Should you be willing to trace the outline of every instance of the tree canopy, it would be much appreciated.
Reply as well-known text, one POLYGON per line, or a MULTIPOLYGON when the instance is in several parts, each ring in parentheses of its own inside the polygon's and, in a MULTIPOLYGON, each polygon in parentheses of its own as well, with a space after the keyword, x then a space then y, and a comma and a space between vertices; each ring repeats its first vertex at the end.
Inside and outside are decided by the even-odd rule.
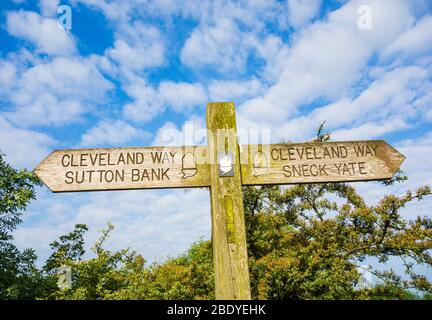
POLYGON ((17 170, 11 167, 4 159, 0 152, 0 299, 20 299, 33 298, 38 292, 38 285, 42 278, 41 272, 35 267, 36 256, 34 250, 28 249, 22 251, 18 250, 12 242, 13 238, 12 233, 17 226, 22 222, 21 217, 28 203, 35 198, 35 187, 41 183, 33 173, 26 170, 17 170))

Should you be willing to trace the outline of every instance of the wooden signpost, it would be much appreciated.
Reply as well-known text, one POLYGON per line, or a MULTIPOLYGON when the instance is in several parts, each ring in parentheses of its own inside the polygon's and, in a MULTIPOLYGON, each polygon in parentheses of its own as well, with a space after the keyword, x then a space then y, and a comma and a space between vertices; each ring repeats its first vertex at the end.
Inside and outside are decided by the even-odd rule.
POLYGON ((383 140, 371 140, 367 141, 328 142, 261 145, 241 145, 242 173, 242 184, 247 185, 278 184, 335 182, 362 181, 388 179, 399 169, 405 157, 383 140))
POLYGON ((389 179, 399 168, 405 157, 385 142, 379 140, 339 142, 259 145, 239 145, 237 141, 236 121, 234 103, 208 103, 207 112, 208 146, 154 147, 58 150, 53 152, 36 167, 35 172, 52 192, 64 192, 166 188, 210 187, 212 226, 212 241, 214 262, 216 299, 251 299, 243 206, 242 185, 313 183, 378 180, 389 179))
POLYGON ((210 187, 209 174, 209 166, 200 159, 207 157, 207 147, 144 147, 142 148, 113 148, 62 150, 54 151, 36 167, 35 172, 51 191, 56 192, 137 189, 195 187, 210 187))

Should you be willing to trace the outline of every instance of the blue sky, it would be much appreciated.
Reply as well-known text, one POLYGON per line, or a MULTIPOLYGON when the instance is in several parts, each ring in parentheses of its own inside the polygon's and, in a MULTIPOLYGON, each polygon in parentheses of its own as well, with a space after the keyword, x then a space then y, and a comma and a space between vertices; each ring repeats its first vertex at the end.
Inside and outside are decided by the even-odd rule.
MULTIPOLYGON (((11 164, 19 168, 33 169, 52 149, 83 147, 115 147, 179 144, 186 123, 192 123, 196 130, 205 128, 205 106, 208 101, 232 101, 236 103, 238 127, 245 129, 270 129, 272 141, 305 141, 311 138, 319 124, 325 120, 334 140, 385 139, 408 157, 402 168, 411 177, 407 183, 386 188, 374 182, 356 184, 362 194, 371 204, 390 192, 398 193, 432 183, 432 9, 431 1, 377 0, 346 1, 296 0, 281 1, 131 0, 116 1, 100 0, 0 0, 0 148, 11 164), (58 27, 58 5, 69 5, 72 11, 72 29, 65 30, 58 27), (370 9, 370 28, 364 28, 364 17, 361 5, 370 9)), ((37 200, 32 203, 15 235, 17 246, 35 248, 42 261, 50 254, 48 243, 72 229, 75 223, 89 224, 88 242, 93 241, 108 221, 117 226, 107 245, 113 249, 132 247, 152 261, 182 252, 201 236, 210 238, 210 211, 208 191, 200 189, 180 190, 151 190, 66 194, 52 194, 40 187, 37 200)), ((407 218, 430 213, 431 200, 405 208, 407 218)))

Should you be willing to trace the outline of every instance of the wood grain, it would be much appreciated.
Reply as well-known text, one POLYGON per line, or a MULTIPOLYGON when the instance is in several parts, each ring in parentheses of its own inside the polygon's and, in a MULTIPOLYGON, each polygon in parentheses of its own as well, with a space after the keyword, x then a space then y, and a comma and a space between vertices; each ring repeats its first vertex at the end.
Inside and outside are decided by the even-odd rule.
POLYGON ((362 181, 389 179, 400 167, 405 158, 402 154, 382 140, 370 140, 366 141, 354 141, 319 143, 306 143, 259 145, 241 145, 241 157, 242 185, 248 185, 308 183, 362 181))
POLYGON ((210 160, 211 184, 212 240, 215 274, 215 291, 216 299, 240 299, 244 300, 251 299, 246 240, 242 191, 236 128, 234 103, 208 103, 207 108, 207 127, 209 131, 208 142, 209 153, 213 156, 210 160), (220 152, 232 154, 234 162, 233 176, 220 176, 219 165, 216 160, 220 152))
POLYGON ((80 149, 60 150, 53 151, 48 157, 41 162, 35 170, 37 175, 52 192, 59 192, 91 191, 106 190, 141 189, 166 188, 205 187, 210 186, 209 175, 210 177, 209 166, 201 159, 206 159, 207 147, 157 147, 123 148, 80 149))

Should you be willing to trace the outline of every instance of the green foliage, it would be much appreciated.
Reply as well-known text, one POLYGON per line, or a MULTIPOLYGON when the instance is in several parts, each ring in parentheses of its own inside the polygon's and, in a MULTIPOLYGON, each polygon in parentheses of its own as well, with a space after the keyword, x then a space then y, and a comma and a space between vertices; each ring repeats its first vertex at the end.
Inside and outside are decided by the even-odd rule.
POLYGON ((21 252, 13 245, 9 243, 4 243, 1 250, 0 265, 0 299, 33 299, 43 294, 45 283, 45 279, 41 271, 35 266, 36 256, 32 249, 26 249, 21 252))
POLYGON ((0 242, 0 246, 3 241, 11 240, 12 238, 11 232, 15 229, 18 224, 22 222, 20 218, 29 201, 35 199, 35 186, 40 185, 40 181, 38 179, 33 173, 26 170, 22 170, 18 171, 13 168, 3 159, 3 156, 0 152, 0 242))
POLYGON ((65 251, 79 253, 84 252, 82 239, 83 232, 87 230, 83 225, 76 225, 75 230, 67 235, 61 237, 61 246, 58 241, 52 246, 55 250, 46 265, 56 266, 67 265, 72 267, 73 275, 73 288, 64 290, 54 289, 46 298, 52 299, 184 299, 205 299, 214 298, 214 280, 212 276, 213 270, 210 241, 201 241, 193 245, 185 255, 171 259, 161 264, 155 263, 145 268, 145 261, 143 257, 128 249, 113 252, 103 249, 103 245, 114 227, 109 223, 107 228, 103 230, 102 235, 92 249, 96 257, 81 261, 81 254, 64 254, 65 251), (76 251, 66 250, 73 247, 76 251))
POLYGON ((408 290, 404 289, 399 286, 392 284, 386 283, 382 283, 384 284, 379 284, 368 290, 364 290, 358 293, 363 299, 376 300, 416 300, 425 299, 429 300, 427 295, 420 295, 408 290))
POLYGON ((268 299, 355 299, 360 297, 360 292, 354 288, 359 279, 358 263, 369 257, 377 257, 383 262, 392 256, 401 258, 406 264, 405 276, 409 278, 403 280, 392 272, 371 271, 380 279, 402 290, 415 289, 430 293, 432 284, 424 277, 413 272, 413 265, 408 263, 409 259, 415 260, 416 264, 422 264, 430 267, 432 262, 430 254, 432 234, 432 222, 430 218, 424 217, 409 222, 400 217, 400 209, 413 200, 422 198, 431 193, 428 187, 418 189, 415 193, 409 192, 399 197, 392 195, 384 197, 376 206, 367 206, 361 197, 356 193, 354 188, 345 184, 323 184, 319 185, 298 185, 284 189, 269 187, 256 188, 257 190, 244 192, 247 198, 247 240, 251 259, 252 291, 255 298, 268 299))
POLYGON ((82 257, 85 252, 84 247, 84 234, 88 229, 86 225, 77 224, 72 232, 66 235, 60 237, 60 241, 55 241, 51 244, 51 248, 55 250, 45 264, 44 269, 53 276, 60 266, 65 265, 72 267, 72 275, 73 285, 72 289, 56 290, 47 296, 51 299, 102 299, 109 294, 122 288, 124 284, 124 280, 121 275, 125 268, 127 269, 133 258, 134 254, 127 249, 116 252, 111 252, 102 248, 104 241, 108 238, 109 234, 114 228, 113 224, 108 224, 107 228, 102 231, 102 235, 92 249, 96 257, 82 261, 82 257))
POLYGON ((22 212, 30 201, 35 198, 35 187, 41 184, 33 173, 26 170, 16 170, 6 163, 1 153, 0 155, 0 299, 30 299, 40 294, 40 284, 43 279, 41 273, 35 266, 36 257, 34 251, 30 249, 25 250, 21 252, 11 243, 13 231, 21 221, 22 212))
POLYGON ((43 269, 48 272, 56 272, 61 265, 66 264, 71 261, 77 260, 81 260, 81 257, 85 254, 84 243, 84 234, 88 229, 87 225, 81 224, 76 224, 74 230, 68 234, 60 236, 59 241, 55 241, 50 244, 50 246, 54 251, 47 261, 43 269))

